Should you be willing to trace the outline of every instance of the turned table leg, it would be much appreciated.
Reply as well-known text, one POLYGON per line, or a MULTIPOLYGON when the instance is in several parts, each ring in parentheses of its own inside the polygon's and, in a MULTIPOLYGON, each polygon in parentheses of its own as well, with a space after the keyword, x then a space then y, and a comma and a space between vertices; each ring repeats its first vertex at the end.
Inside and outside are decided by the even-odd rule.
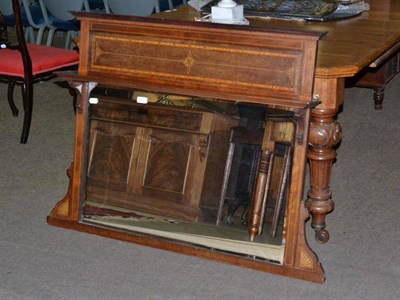
POLYGON ((326 225, 325 220, 326 215, 334 209, 334 203, 331 198, 330 183, 332 164, 336 157, 336 152, 333 146, 337 145, 341 138, 341 129, 340 125, 335 119, 337 111, 332 109, 313 109, 312 114, 310 128, 308 157, 310 168, 311 182, 310 187, 305 204, 311 214, 312 220, 311 225, 315 231, 315 237, 318 242, 325 243, 329 240, 329 232, 325 229, 326 225))

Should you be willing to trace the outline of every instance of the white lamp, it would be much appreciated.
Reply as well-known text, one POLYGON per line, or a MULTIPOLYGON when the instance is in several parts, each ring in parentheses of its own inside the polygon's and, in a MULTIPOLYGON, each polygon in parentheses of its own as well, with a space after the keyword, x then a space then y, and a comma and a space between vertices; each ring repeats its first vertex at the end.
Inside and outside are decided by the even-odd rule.
POLYGON ((235 7, 237 5, 235 1, 231 0, 222 0, 218 2, 218 6, 220 7, 224 7, 226 8, 231 7, 235 7))
POLYGON ((243 5, 237 5, 236 1, 230 0, 220 0, 217 5, 211 7, 211 14, 212 22, 220 23, 233 24, 242 24, 245 19, 244 18, 243 9, 243 5))

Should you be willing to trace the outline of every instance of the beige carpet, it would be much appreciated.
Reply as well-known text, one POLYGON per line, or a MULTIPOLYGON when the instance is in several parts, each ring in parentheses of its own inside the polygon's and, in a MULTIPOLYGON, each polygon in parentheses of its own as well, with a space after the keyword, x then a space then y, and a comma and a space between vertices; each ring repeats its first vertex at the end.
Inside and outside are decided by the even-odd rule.
POLYGON ((307 229, 310 246, 318 255, 326 273, 327 281, 321 285, 178 254, 50 226, 46 224, 46 216, 57 201, 64 196, 68 182, 65 172, 72 159, 74 119, 69 91, 51 81, 35 85, 35 102, 30 140, 27 145, 19 145, 22 118, 13 118, 6 101, 6 85, 0 84, 0 299, 11 300, 38 299, 108 299, 171 299, 175 300, 208 299, 251 300, 291 299, 324 300, 329 299, 392 300, 400 298, 400 247, 399 220, 400 170, 400 76, 387 87, 383 111, 374 111, 371 90, 354 88, 346 90, 346 101, 339 119, 343 128, 343 140, 338 152, 338 159, 334 166, 331 187, 336 210, 326 218, 332 241, 322 246, 315 242, 308 222, 307 229))

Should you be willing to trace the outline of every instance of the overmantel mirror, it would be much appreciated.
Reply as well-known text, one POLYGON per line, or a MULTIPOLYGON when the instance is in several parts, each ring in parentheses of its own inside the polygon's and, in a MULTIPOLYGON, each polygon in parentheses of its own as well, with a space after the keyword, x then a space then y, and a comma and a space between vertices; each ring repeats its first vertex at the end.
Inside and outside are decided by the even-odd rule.
POLYGON ((304 224, 309 215, 302 202, 310 110, 315 104, 312 93, 316 48, 322 33, 316 32, 168 21, 155 19, 85 13, 75 13, 81 21, 79 72, 63 74, 77 92, 74 160, 68 171, 70 183, 66 196, 58 202, 48 217, 50 224, 247 267, 322 283, 325 275, 316 256, 308 247, 304 233, 304 224))

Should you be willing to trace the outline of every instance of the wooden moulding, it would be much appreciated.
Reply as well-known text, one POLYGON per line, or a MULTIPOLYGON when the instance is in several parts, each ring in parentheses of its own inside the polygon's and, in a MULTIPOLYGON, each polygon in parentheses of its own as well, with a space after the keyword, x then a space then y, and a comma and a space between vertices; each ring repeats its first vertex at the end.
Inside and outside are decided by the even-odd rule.
MULTIPOLYGON (((306 271, 301 267, 295 268, 288 266, 269 263, 262 261, 258 261, 248 258, 233 255, 202 248, 171 242, 150 236, 124 232, 95 226, 65 219, 59 217, 52 214, 47 217, 47 223, 51 225, 105 237, 151 247, 170 251, 216 261, 265 272, 286 276, 322 284, 325 280, 322 269, 317 270, 313 269, 306 271)), ((303 267, 311 266, 314 259, 304 252, 302 252, 301 256, 303 267)))
POLYGON ((236 27, 194 22, 176 22, 134 17, 100 18, 95 14, 85 13, 75 13, 82 22, 79 75, 99 82, 122 86, 152 90, 158 90, 161 84, 163 91, 172 93, 250 102, 288 106, 303 107, 310 101, 314 71, 316 45, 322 33, 297 30, 268 29, 257 29, 240 26, 236 27), (112 77, 103 75, 113 73, 112 77))
POLYGON ((316 256, 307 245, 304 232, 304 227, 308 214, 302 201, 310 116, 316 49, 321 33, 297 30, 265 29, 185 22, 166 21, 146 18, 115 16, 86 13, 75 13, 81 21, 80 62, 78 73, 63 74, 77 93, 77 103, 74 160, 68 172, 70 183, 67 194, 53 209, 47 219, 49 224, 135 243, 168 250, 273 273, 321 283, 324 279, 324 273, 316 256), (282 265, 212 250, 187 244, 141 234, 124 232, 80 222, 80 203, 86 165, 85 153, 87 145, 88 127, 87 123, 90 92, 96 83, 125 88, 132 88, 184 95, 289 107, 294 110, 297 120, 291 177, 287 202, 286 218, 285 251, 282 265))

